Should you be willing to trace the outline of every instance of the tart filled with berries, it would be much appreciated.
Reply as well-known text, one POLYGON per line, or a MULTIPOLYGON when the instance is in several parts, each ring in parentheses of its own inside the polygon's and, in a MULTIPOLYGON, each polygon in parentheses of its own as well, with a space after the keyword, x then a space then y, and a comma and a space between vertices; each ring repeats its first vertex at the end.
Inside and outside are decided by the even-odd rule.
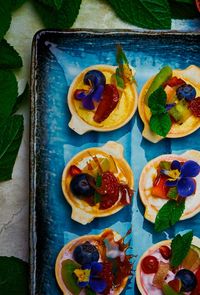
POLYGON ((133 174, 130 167, 123 157, 123 146, 114 142, 109 142, 100 148, 89 148, 77 154, 67 165, 64 170, 62 178, 62 187, 64 195, 66 199, 72 207, 72 219, 82 224, 90 223, 95 217, 100 217, 109 216, 117 212, 127 205, 131 204, 133 193, 133 185, 134 183, 133 174))
POLYGON ((72 117, 69 123, 69 127, 79 134, 83 134, 88 131, 92 130, 101 131, 109 131, 117 129, 123 126, 132 118, 137 108, 137 97, 136 84, 134 79, 135 71, 129 66, 128 61, 122 49, 118 45, 117 54, 117 60, 118 66, 102 65, 95 65, 87 68, 80 73, 74 80, 69 88, 68 97, 68 104, 72 117))
POLYGON ((189 232, 183 235, 178 234, 173 240, 165 240, 154 245, 145 252, 140 259, 136 271, 136 279, 137 285, 142 295, 193 295, 200 295, 200 238, 194 237, 192 232, 189 232))
POLYGON ((190 134, 197 130, 200 126, 200 68, 196 66, 192 65, 183 70, 173 70, 168 66, 163 67, 157 75, 149 79, 143 87, 139 97, 138 107, 140 116, 144 124, 143 136, 150 141, 155 143, 164 138, 164 137, 173 138, 179 138, 190 134))
POLYGON ((145 207, 145 212, 144 217, 155 224, 155 230, 161 231, 174 225, 178 221, 193 217, 195 215, 200 211, 200 151, 190 150, 181 155, 169 154, 160 156, 150 161, 144 168, 141 174, 139 184, 139 191, 141 200, 145 207))
POLYGON ((69 295, 91 295, 100 294, 104 295, 113 294, 119 295, 123 291, 126 286, 128 278, 131 275, 132 265, 130 261, 131 256, 126 254, 127 249, 130 247, 124 243, 124 239, 117 233, 110 229, 106 229, 99 235, 87 235, 73 240, 63 247, 57 258, 55 269, 57 282, 63 293, 69 295))

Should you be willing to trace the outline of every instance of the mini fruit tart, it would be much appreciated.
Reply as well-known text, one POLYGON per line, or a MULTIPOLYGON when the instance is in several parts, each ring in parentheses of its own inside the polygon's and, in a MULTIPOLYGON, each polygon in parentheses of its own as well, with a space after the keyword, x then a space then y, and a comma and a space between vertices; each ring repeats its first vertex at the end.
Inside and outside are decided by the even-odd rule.
POLYGON ((56 277, 58 284, 64 295, 87 295, 104 294, 102 295, 114 294, 118 295, 123 291, 127 283, 129 276, 131 275, 132 265, 130 261, 131 256, 126 254, 126 250, 130 247, 126 244, 124 244, 124 239, 116 232, 110 229, 106 229, 99 235, 87 235, 73 240, 63 247, 57 258, 55 268, 56 277))
POLYGON ((118 66, 102 65, 95 65, 87 68, 80 73, 74 80, 69 88, 68 97, 68 104, 72 117, 69 123, 69 127, 79 134, 84 134, 85 132, 93 130, 98 131, 109 131, 117 129, 128 123, 134 114, 137 108, 137 95, 136 84, 134 78, 135 72, 129 65, 126 57, 120 46, 118 46, 117 53, 117 58, 118 66))
POLYGON ((190 134, 197 130, 200 126, 200 68, 196 66, 192 65, 183 70, 173 70, 168 66, 163 67, 158 74, 148 80, 142 89, 139 98, 138 107, 140 116, 144 124, 143 136, 151 142, 156 143, 165 137, 170 138, 179 138, 190 134))
POLYGON ((95 217, 100 217, 109 216, 121 210, 125 205, 129 205, 131 202, 133 194, 133 189, 134 181, 133 174, 130 167, 123 157, 123 149, 122 145, 110 141, 103 146, 98 148, 89 148, 79 153, 72 158, 63 171, 62 180, 62 187, 65 198, 72 207, 72 213, 71 218, 76 221, 82 224, 90 223, 95 217))
POLYGON ((190 218, 200 212, 200 151, 190 150, 181 155, 169 154, 160 156, 150 161, 144 168, 141 174, 139 184, 139 191, 141 200, 145 207, 145 213, 144 217, 155 224, 155 228, 157 231, 161 231, 175 224, 179 219, 182 220, 190 218))
POLYGON ((136 280, 138 288, 142 295, 176 295, 180 294, 195 295, 200 295, 200 239, 193 236, 192 232, 188 232, 182 236, 179 234, 172 240, 165 240, 154 245, 145 252, 140 259, 136 271, 136 280))

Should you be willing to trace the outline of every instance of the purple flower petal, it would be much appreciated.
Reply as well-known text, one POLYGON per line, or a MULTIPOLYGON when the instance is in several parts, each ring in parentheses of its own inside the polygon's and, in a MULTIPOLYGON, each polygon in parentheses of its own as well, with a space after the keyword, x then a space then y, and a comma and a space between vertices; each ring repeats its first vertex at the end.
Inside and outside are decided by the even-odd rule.
POLYGON ((90 271, 91 267, 91 264, 85 264, 83 265, 82 265, 81 269, 86 270, 84 269, 89 269, 90 271))
POLYGON ((186 197, 190 196, 195 192, 196 188, 196 183, 193 178, 187 177, 183 177, 178 181, 177 188, 179 196, 184 197, 186 197))
POLYGON ((181 169, 181 165, 179 161, 175 160, 171 163, 171 168, 172 170, 176 170, 176 169, 180 171, 181 169))
POLYGON ((173 104, 166 104, 165 109, 166 107, 166 111, 168 111, 177 104, 175 103, 171 103, 173 104))
POLYGON ((182 167, 181 170, 181 176, 184 177, 196 177, 200 172, 200 167, 198 163, 194 161, 190 160, 186 162, 185 162, 182 167))
POLYGON ((78 286, 82 288, 83 288, 87 286, 88 286, 89 282, 78 282, 78 286))
POLYGON ((91 89, 88 91, 89 90, 85 90, 79 89, 81 90, 76 90, 74 94, 75 98, 75 99, 80 100, 87 98, 89 98, 93 91, 93 89, 91 89))
POLYGON ((94 276, 99 273, 103 270, 103 264, 98 262, 93 262, 91 266, 91 277, 94 276))
POLYGON ((178 181, 179 180, 175 180, 171 181, 167 180, 165 183, 166 186, 171 187, 175 187, 177 185, 178 181))
POLYGON ((100 100, 104 90, 104 85, 99 85, 94 91, 92 95, 91 94, 92 99, 93 99, 98 102, 100 100))
POLYGON ((95 107, 91 97, 87 97, 83 99, 82 98, 82 103, 84 108, 89 110, 93 110, 95 107))
POLYGON ((89 283, 90 287, 94 292, 99 293, 103 292, 106 289, 107 285, 105 280, 101 279, 95 279, 91 278, 89 283))

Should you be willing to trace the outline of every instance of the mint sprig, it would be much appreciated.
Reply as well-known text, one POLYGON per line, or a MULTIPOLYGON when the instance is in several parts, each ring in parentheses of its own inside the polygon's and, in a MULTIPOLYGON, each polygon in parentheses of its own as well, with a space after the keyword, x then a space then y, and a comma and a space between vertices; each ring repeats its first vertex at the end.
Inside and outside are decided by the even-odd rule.
POLYGON ((193 236, 193 232, 191 231, 181 236, 179 233, 172 241, 171 246, 172 255, 170 261, 171 266, 174 267, 178 267, 182 262, 187 255, 189 251, 192 242, 193 236))
POLYGON ((64 0, 39 0, 40 2, 44 4, 49 6, 58 10, 61 8, 63 1, 64 0))
POLYGON ((150 119, 149 126, 150 124, 150 129, 157 134, 164 137, 167 135, 171 128, 172 123, 170 117, 165 108, 166 104, 167 97, 165 92, 162 86, 159 87, 159 88, 152 93, 149 97, 148 101, 148 105, 151 111, 152 115, 150 119))
POLYGON ((155 230, 158 232, 164 231, 165 230, 172 226, 177 222, 179 221, 184 211, 185 207, 185 203, 184 201, 180 202, 178 202, 174 200, 169 200, 167 203, 162 206, 158 213, 156 217, 155 224, 155 230))

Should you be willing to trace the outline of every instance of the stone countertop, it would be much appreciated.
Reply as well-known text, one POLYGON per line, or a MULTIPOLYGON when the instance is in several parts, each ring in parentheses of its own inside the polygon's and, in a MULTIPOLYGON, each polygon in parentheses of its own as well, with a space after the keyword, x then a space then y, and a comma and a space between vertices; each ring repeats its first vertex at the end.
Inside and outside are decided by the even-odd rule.
MULTIPOLYGON (((14 169, 13 174, 13 180, 1 183, 0 186, 0 205, 1 209, 0 220, 0 256, 15 256, 27 261, 29 257, 29 102, 27 101, 18 111, 24 115, 25 123, 25 129, 23 139, 14 169)), ((7 33, 6 38, 16 49, 21 55, 23 59, 24 65, 22 69, 16 72, 19 83, 19 89, 22 91, 24 85, 29 78, 31 57, 31 49, 32 39, 36 31, 42 29, 43 25, 31 4, 29 1, 14 13, 10 29, 7 33)), ((118 18, 106 2, 102 0, 82 0, 79 16, 73 26, 73 28, 114 29, 133 29, 142 30, 134 26, 125 23, 118 18)), ((192 30, 195 31, 200 31, 200 19, 188 21, 173 20, 172 27, 173 30, 188 31, 192 30)))

